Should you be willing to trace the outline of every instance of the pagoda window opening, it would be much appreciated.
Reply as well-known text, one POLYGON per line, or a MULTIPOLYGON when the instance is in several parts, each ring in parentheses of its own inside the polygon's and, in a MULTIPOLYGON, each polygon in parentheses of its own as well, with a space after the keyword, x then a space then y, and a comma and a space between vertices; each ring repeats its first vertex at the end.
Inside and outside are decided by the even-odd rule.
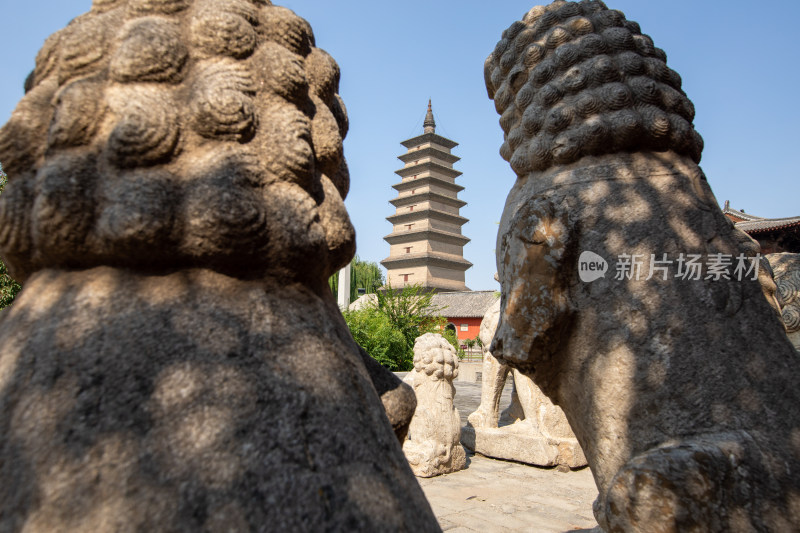
POLYGON ((405 252, 406 254, 410 254, 411 252, 411 248, 413 247, 405 247, 405 252))
POLYGON ((412 228, 414 224, 407 224, 405 225, 408 231, 410 231, 412 228))

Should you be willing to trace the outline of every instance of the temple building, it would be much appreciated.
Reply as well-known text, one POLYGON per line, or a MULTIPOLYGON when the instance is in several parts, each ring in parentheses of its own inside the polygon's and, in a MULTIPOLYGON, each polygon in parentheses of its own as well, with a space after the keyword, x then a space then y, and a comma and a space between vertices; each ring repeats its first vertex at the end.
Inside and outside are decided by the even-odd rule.
POLYGON ((774 219, 765 218, 746 213, 742 210, 737 210, 730 207, 729 201, 725 201, 723 212, 735 225, 739 229, 745 232, 759 243, 762 254, 789 252, 790 253, 800 253, 800 216, 774 219))
POLYGON ((394 289, 416 283, 427 289, 439 291, 468 291, 465 282, 465 271, 473 265, 463 257, 463 247, 470 240, 462 234, 461 228, 468 220, 459 214, 460 208, 467 204, 456 196, 465 188, 455 183, 462 173, 452 167, 460 158, 450 152, 458 144, 437 134, 431 104, 429 100, 423 134, 401 142, 408 151, 399 157, 405 166, 396 172, 402 180, 393 186, 399 195, 390 202, 395 208, 395 213, 386 219, 393 224, 392 233, 383 238, 390 244, 390 254, 381 263, 387 270, 387 281, 394 289))

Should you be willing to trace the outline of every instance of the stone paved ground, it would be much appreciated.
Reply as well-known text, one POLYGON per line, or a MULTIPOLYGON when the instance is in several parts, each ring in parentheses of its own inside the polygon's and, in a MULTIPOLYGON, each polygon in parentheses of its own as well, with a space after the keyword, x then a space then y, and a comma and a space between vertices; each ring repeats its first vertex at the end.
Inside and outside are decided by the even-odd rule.
POLYGON ((563 473, 555 469, 545 469, 473 455, 469 459, 467 470, 427 479, 418 478, 443 530, 453 533, 468 532, 492 533, 497 532, 547 532, 588 531, 597 525, 592 513, 592 502, 598 494, 589 468, 563 473))
MULTIPOLYGON (((468 454, 468 464, 465 470, 451 474, 426 479, 418 478, 443 530, 450 533, 471 532, 487 533, 519 531, 541 533, 576 531, 589 531, 597 526, 592 514, 592 503, 598 494, 589 468, 561 473, 556 468, 541 468, 468 454)), ((480 400, 480 384, 456 381, 455 402, 464 425, 466 416, 478 407, 480 400)), ((510 403, 510 383, 502 395, 501 410, 510 403)))

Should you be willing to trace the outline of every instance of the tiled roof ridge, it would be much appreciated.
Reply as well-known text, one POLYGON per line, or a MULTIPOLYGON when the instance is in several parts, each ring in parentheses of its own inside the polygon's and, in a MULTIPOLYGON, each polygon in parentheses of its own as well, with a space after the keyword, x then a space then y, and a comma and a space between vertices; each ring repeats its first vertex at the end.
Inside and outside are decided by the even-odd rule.
POLYGON ((756 232, 774 230, 793 226, 800 225, 800 216, 790 217, 772 219, 763 219, 743 221, 735 223, 736 228, 746 232, 756 232))
MULTIPOLYGON (((475 291, 451 291, 434 293, 432 303, 433 307, 437 309, 436 313, 446 317, 455 318, 466 318, 471 317, 482 318, 491 305, 495 303, 498 291, 490 290, 479 290, 475 291)), ((350 305, 350 311, 360 309, 376 299, 375 295, 363 295, 350 305)))
POLYGON ((741 219, 744 221, 749 221, 764 220, 764 217, 760 217, 755 215, 749 214, 742 211, 731 208, 727 205, 723 210, 724 214, 733 216, 741 219))

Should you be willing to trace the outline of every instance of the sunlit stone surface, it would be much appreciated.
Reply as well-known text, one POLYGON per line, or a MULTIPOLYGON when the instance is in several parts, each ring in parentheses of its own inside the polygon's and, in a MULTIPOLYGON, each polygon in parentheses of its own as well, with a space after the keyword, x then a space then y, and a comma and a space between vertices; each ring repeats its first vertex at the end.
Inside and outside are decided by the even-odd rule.
POLYGON ((519 177, 508 196, 498 236, 498 269, 502 287, 501 319, 491 350, 498 359, 526 373, 564 411, 590 465, 600 493, 594 508, 599 525, 607 531, 794 531, 800 521, 800 361, 755 276, 735 276, 736 256, 744 262, 759 249, 725 219, 699 166, 703 142, 693 128, 694 108, 681 89, 681 77, 666 66, 666 56, 636 24, 597 0, 537 6, 507 29, 485 64, 486 85, 498 111, 506 139, 500 151, 519 177), (578 263, 586 251, 600 257, 607 268, 598 278, 578 263), (680 256, 696 255, 703 269, 698 279, 681 273, 680 256), (716 276, 707 266, 727 256, 733 262, 728 276, 716 276), (639 270, 625 268, 625 257, 638 262, 639 270))

